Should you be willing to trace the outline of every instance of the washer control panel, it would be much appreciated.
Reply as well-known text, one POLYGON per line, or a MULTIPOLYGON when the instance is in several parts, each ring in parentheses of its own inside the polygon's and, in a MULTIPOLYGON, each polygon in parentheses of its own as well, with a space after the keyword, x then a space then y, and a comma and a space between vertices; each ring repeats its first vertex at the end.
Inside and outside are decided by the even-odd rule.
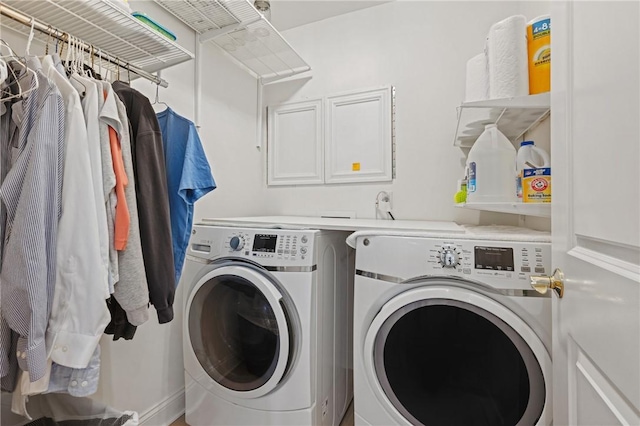
POLYGON ((266 266, 311 266, 316 260, 314 254, 314 246, 319 230, 293 230, 258 228, 225 227, 202 225, 198 224, 193 228, 188 251, 189 256, 205 259, 213 259, 230 256, 244 258, 266 266))
POLYGON ((257 231, 239 230, 228 232, 224 241, 223 251, 231 255, 245 257, 253 260, 257 262, 262 262, 266 259, 280 260, 280 262, 295 262, 299 260, 305 261, 309 256, 312 248, 313 236, 295 231, 273 230, 261 230, 257 231))

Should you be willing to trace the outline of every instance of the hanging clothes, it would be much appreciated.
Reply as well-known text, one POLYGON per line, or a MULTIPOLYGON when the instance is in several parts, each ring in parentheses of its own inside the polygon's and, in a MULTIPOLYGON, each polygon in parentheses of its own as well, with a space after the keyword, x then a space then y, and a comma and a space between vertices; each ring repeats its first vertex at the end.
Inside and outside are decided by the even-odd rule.
MULTIPOLYGON (((31 93, 23 100, 12 105, 11 111, 14 122, 19 123, 19 133, 15 152, 16 156, 0 188, 0 197, 6 209, 5 238, 0 279, 2 283, 0 343, 3 352, 0 357, 0 376, 12 378, 15 388, 16 370, 16 361, 21 370, 28 371, 30 380, 36 381, 45 375, 48 360, 45 338, 56 281, 56 265, 58 224, 61 214, 62 183, 65 127, 65 108, 62 95, 56 86, 36 66, 30 84, 31 93), (16 347, 8 340, 6 325, 19 336, 16 347)), ((3 381, 3 388, 9 390, 10 384, 3 381)))
POLYGON ((176 286, 179 282, 193 223, 194 203, 217 187, 215 182, 200 139, 196 127, 193 122, 175 113, 170 107, 157 114, 163 141, 169 199, 176 286))
POLYGON ((57 55, 46 56, 42 61, 27 54, 27 64, 1 82, 3 100, 0 105, 0 276, 0 375, 2 390, 12 392, 12 410, 28 418, 27 399, 39 394, 64 393, 78 397, 91 395, 97 390, 100 374, 100 340, 103 333, 114 328, 116 337, 132 338, 137 327, 149 319, 149 301, 156 307, 159 323, 173 320, 173 302, 178 275, 173 254, 171 211, 166 179, 179 173, 177 163, 165 161, 165 153, 193 159, 196 169, 181 167, 182 199, 189 201, 186 229, 191 227, 193 202, 216 187, 194 125, 179 120, 167 125, 174 138, 187 137, 183 144, 164 145, 157 118, 147 98, 122 82, 112 84, 87 77, 75 53, 65 68, 57 55), (12 79, 21 81, 11 88, 12 79), (167 166, 177 171, 167 174, 167 166))
POLYGON ((109 127, 113 122, 113 117, 118 115, 110 111, 108 106, 105 107, 106 101, 103 88, 100 82, 96 80, 96 88, 98 101, 99 117, 99 135, 101 155, 104 202, 105 211, 107 218, 108 242, 108 252, 109 264, 108 275, 109 295, 114 293, 115 283, 119 281, 118 256, 115 246, 115 214, 117 202, 116 187, 116 175, 114 169, 114 161, 112 156, 109 127))
POLYGON ((118 143, 122 157, 123 173, 131 178, 124 190, 124 196, 127 204, 130 217, 129 230, 125 247, 118 252, 119 280, 116 284, 113 295, 126 312, 128 322, 135 326, 141 325, 149 319, 149 287, 145 272, 145 267, 140 235, 139 216, 136 198, 136 187, 134 179, 133 161, 131 152, 130 127, 127 117, 126 108, 108 82, 102 82, 103 88, 108 95, 108 99, 113 99, 115 104, 118 118, 117 135, 118 143))
POLYGON ((101 117, 106 120, 109 125, 108 129, 109 133, 109 142, 113 164, 113 168, 116 179, 115 192, 117 201, 115 205, 114 218, 114 246, 116 251, 124 250, 128 239, 130 223, 130 216, 128 204, 125 195, 125 187, 129 184, 129 180, 125 171, 122 149, 120 142, 120 136, 122 133, 123 124, 118 116, 117 105, 115 100, 116 96, 113 92, 110 84, 106 82, 98 82, 102 86, 105 102, 101 113, 101 117))
MULTIPOLYGON (((12 165, 12 152, 18 150, 19 124, 12 114, 12 107, 14 102, 22 102, 15 97, 19 95, 18 81, 15 76, 18 71, 8 72, 6 80, 0 86, 1 91, 0 108, 0 161, 0 189, 12 165)), ((18 334, 12 331, 2 316, 2 308, 0 302, 0 390, 10 392, 15 389, 20 369, 17 364, 17 358, 11 355, 16 353, 18 334)), ((0 193, 0 271, 2 266, 5 240, 5 229, 7 225, 7 214, 5 206, 0 193)), ((10 62, 8 70, 15 68, 10 62)), ((0 273, 0 287, 2 282, 0 273)))
MULTIPOLYGON (((12 149, 18 150, 19 124, 12 114, 12 102, 22 102, 15 99, 10 100, 0 99, 0 129, 2 137, 0 137, 0 271, 2 266, 3 252, 5 240, 5 229, 7 222, 6 208, 1 195, 1 187, 12 165, 12 149)), ((0 302, 0 390, 11 392, 15 388, 19 370, 16 357, 11 355, 16 353, 18 334, 12 331, 2 316, 2 307, 0 302)), ((18 93, 18 85, 15 79, 15 73, 9 73, 5 84, 2 88, 2 94, 14 98, 18 93)), ((0 286, 2 281, 0 273, 0 286)))
POLYGON ((114 341, 121 339, 129 340, 133 340, 138 327, 133 325, 128 321, 126 312, 113 295, 107 302, 111 315, 111 321, 105 329, 105 334, 112 335, 114 341))
POLYGON ((108 310, 105 304, 104 280, 100 279, 106 275, 100 251, 97 216, 87 136, 86 125, 79 95, 68 78, 57 71, 51 57, 47 56, 43 61, 43 71, 56 85, 62 94, 65 105, 65 150, 62 195, 62 213, 59 224, 57 242, 57 279, 47 333, 47 344, 53 361, 58 364, 74 368, 84 368, 88 365, 103 332, 110 319, 108 310))
MULTIPOLYGON (((87 143, 89 151, 90 161, 90 165, 92 176, 92 184, 94 191, 97 219, 99 242, 99 248, 104 271, 109 271, 109 234, 107 224, 107 218, 105 204, 105 197, 103 185, 103 174, 100 141, 99 112, 98 90, 93 80, 82 76, 76 75, 78 82, 85 86, 85 96, 81 99, 86 124, 87 134, 87 143)), ((101 277, 95 279, 102 278, 105 299, 110 298, 108 272, 101 277)), ((55 66, 58 71, 63 70, 61 62, 57 54, 51 55, 51 57, 55 66)))
POLYGON ((136 193, 143 256, 149 290, 150 300, 156 309, 159 323, 167 323, 173 319, 173 305, 175 290, 175 272, 173 264, 172 242, 165 162, 161 133, 155 113, 148 99, 143 95, 123 82, 115 81, 113 87, 125 106, 131 127, 131 141, 134 175, 138 189, 136 193))

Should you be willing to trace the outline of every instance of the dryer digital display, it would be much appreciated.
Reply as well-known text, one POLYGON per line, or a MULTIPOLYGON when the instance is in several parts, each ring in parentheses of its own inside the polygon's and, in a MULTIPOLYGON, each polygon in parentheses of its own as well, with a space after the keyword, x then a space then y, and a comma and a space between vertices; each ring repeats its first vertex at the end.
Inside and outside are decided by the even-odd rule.
POLYGON ((274 253, 275 251, 277 240, 277 235, 256 234, 254 239, 253 250, 255 252, 269 252, 274 253))
POLYGON ((484 246, 475 246, 474 254, 475 260, 475 269, 493 270, 502 271, 514 271, 514 261, 513 248, 490 247, 484 246))

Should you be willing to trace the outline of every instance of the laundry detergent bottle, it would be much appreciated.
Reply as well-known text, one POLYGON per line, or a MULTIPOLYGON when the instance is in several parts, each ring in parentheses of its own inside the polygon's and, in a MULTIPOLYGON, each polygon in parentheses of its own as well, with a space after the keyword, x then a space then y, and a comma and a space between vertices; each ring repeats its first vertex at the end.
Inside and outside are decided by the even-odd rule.
POLYGON ((499 131, 495 124, 485 125, 485 130, 478 138, 469 152, 466 164, 468 168, 467 203, 500 203, 517 201, 516 190, 516 150, 506 136, 499 131))
POLYGON ((534 145, 534 141, 529 141, 520 142, 520 147, 517 152, 516 161, 516 193, 518 198, 522 200, 523 194, 522 180, 523 174, 523 170, 527 169, 544 168, 550 167, 550 158, 548 153, 544 150, 534 145))

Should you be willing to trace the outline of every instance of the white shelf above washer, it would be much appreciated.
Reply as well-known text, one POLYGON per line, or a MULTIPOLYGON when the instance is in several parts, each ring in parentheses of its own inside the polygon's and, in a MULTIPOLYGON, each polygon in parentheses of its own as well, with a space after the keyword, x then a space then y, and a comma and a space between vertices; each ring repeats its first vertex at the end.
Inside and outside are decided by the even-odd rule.
POLYGON ((471 148, 478 137, 483 131, 486 124, 497 124, 498 129, 510 140, 514 142, 535 125, 547 116, 550 110, 550 92, 540 94, 511 98, 462 103, 458 108, 458 122, 454 139, 454 146, 462 148, 471 148))
MULTIPOLYGON (((122 67, 125 68, 127 63, 149 72, 154 72, 195 58, 192 53, 133 17, 129 11, 113 0, 2 0, 2 3, 53 27, 70 34, 122 61, 122 67)), ((10 19, 2 19, 2 25, 13 29, 28 36, 29 28, 10 19)), ((38 37, 46 43, 47 35, 38 37)))
POLYGON ((271 24, 258 12, 248 0, 153 0, 197 32, 201 42, 211 41, 241 64, 265 84, 277 80, 310 70, 310 67, 271 24))
POLYGON ((551 203, 533 203, 511 202, 509 203, 463 203, 455 204, 456 207, 503 213, 509 213, 523 215, 543 217, 551 217, 551 203))

